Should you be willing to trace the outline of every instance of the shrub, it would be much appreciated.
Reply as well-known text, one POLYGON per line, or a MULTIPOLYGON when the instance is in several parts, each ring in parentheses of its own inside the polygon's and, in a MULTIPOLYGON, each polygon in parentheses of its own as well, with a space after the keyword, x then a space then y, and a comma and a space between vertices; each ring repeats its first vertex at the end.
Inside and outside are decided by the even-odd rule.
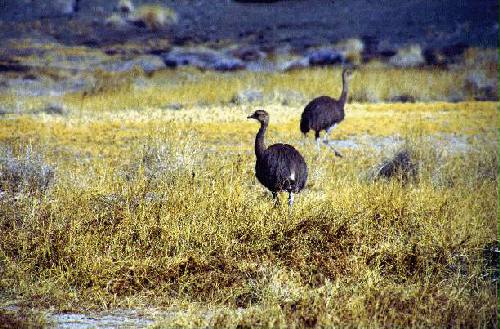
POLYGON ((179 176, 192 175, 195 169, 201 161, 199 157, 200 151, 200 147, 197 142, 189 138, 185 138, 182 142, 174 144, 165 141, 155 140, 145 145, 138 158, 129 165, 124 166, 122 173, 129 180, 144 179, 152 185, 161 181, 170 182, 174 180, 179 176))
POLYGON ((362 58, 362 53, 364 49, 364 44, 362 40, 355 38, 343 40, 335 44, 335 48, 339 50, 343 54, 345 59, 349 62, 355 64, 361 64, 362 58))
POLYGON ((144 5, 139 7, 135 13, 129 19, 137 25, 143 26, 150 30, 155 31, 169 24, 177 23, 177 15, 172 9, 158 5, 144 5))
POLYGON ((34 152, 31 147, 27 147, 18 158, 15 156, 10 148, 0 148, 0 191, 12 193, 23 193, 36 194, 46 192, 54 178, 54 168, 45 163, 41 155, 34 152))
POLYGON ((382 178, 389 179, 394 178, 400 180, 404 184, 410 181, 415 181, 417 177, 418 173, 418 166, 412 156, 410 151, 406 149, 402 149, 395 153, 394 156, 389 159, 384 160, 383 162, 378 165, 374 173, 374 177, 377 179, 382 178))
POLYGON ((112 15, 108 17, 105 21, 105 24, 108 26, 117 28, 126 26, 127 25, 127 21, 124 18, 124 17, 119 14, 115 13, 112 14, 112 15))

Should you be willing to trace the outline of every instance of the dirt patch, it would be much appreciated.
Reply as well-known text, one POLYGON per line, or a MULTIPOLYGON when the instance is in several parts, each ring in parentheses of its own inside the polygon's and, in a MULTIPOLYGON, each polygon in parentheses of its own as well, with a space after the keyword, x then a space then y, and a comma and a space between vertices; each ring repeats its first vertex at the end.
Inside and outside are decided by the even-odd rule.
POLYGON ((142 314, 136 311, 130 310, 120 310, 110 313, 59 313, 52 314, 48 317, 56 329, 75 329, 98 328, 106 329, 117 328, 145 328, 151 325, 154 321, 153 317, 146 314, 142 314))

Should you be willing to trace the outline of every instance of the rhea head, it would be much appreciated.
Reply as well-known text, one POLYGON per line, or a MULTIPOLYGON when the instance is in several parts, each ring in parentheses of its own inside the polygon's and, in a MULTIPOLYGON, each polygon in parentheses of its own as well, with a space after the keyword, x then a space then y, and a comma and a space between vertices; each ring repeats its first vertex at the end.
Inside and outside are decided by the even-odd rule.
POLYGON ((352 79, 354 71, 354 68, 347 67, 349 68, 344 68, 342 75, 344 79, 350 81, 352 79))
POLYGON ((257 110, 251 115, 246 118, 249 119, 254 119, 258 121, 262 124, 268 124, 269 120, 269 115, 266 111, 262 110, 257 110))

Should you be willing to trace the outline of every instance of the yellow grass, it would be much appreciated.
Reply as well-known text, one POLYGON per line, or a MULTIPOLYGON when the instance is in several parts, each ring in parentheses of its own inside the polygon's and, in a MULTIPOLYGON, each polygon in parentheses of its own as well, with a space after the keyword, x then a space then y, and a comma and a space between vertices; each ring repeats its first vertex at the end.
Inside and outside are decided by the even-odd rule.
MULTIPOLYGON (((264 103, 279 103, 300 106, 313 97, 320 95, 339 96, 341 89, 340 69, 312 69, 305 71, 295 71, 283 73, 266 73, 242 72, 221 74, 213 72, 201 72, 189 68, 176 71, 163 71, 155 74, 152 79, 146 79, 149 85, 145 88, 134 87, 134 79, 141 77, 141 72, 137 70, 129 73, 96 73, 96 85, 105 85, 104 92, 94 93, 82 100, 81 94, 68 95, 65 100, 71 107, 94 111, 109 110, 132 110, 156 108, 165 108, 172 104, 179 104, 185 107, 194 107, 215 104, 229 104, 239 92, 246 90, 254 90, 262 92, 264 103), (114 98, 113 102, 109 101, 110 97, 114 98)), ((350 99, 355 102, 367 103, 380 102, 391 102, 399 97, 406 97, 420 102, 445 101, 451 99, 474 100, 475 93, 465 87, 466 70, 396 69, 366 67, 356 71, 350 90, 350 99)))
MULTIPOLYGON (((52 185, 46 192, 12 194, 6 184, 0 199, 0 280, 1 302, 16 300, 28 306, 66 310, 156 307, 174 312, 154 325, 159 328, 184 327, 244 328, 363 327, 493 327, 498 325, 498 291, 483 251, 498 242, 498 102, 429 103, 349 103, 346 107, 346 118, 332 134, 332 139, 356 142, 357 148, 339 148, 345 158, 337 158, 325 147, 319 154, 314 148, 312 137, 302 138, 297 124, 306 101, 314 95, 340 93, 339 70, 322 69, 275 74, 238 73, 220 74, 187 70, 159 72, 140 89, 129 76, 100 73, 101 88, 57 98, 0 96, 3 107, 18 109, 0 118, 0 142, 22 160, 28 146, 56 171, 52 185), (309 182, 290 213, 283 202, 274 208, 269 193, 254 179, 253 139, 259 126, 245 117, 260 107, 270 112, 271 121, 266 143, 287 142, 303 153, 309 168, 309 182), (418 180, 405 185, 397 180, 372 180, 373 169, 402 146, 408 150, 419 167, 418 180), (261 89, 265 98, 255 103, 232 104, 231 97, 245 89, 261 89), (64 115, 45 114, 39 109, 58 101, 66 110, 64 115), (184 109, 170 110, 171 104, 183 104, 184 109), (290 91, 299 93, 301 97, 290 96, 290 91), (403 141, 398 147, 390 141, 403 141)), ((406 92, 419 99, 440 99, 443 91, 453 90, 464 71, 365 69, 358 70, 352 83, 353 95, 372 92, 383 101, 406 92)))

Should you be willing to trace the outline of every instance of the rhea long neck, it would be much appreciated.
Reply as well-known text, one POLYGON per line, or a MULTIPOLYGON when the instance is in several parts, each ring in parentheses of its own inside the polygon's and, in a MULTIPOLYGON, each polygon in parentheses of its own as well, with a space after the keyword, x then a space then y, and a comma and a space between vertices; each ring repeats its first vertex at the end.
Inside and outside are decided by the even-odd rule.
POLYGON ((340 94, 339 102, 343 105, 344 105, 347 99, 348 90, 349 84, 347 79, 346 78, 345 74, 343 74, 342 77, 343 86, 341 96, 340 94))
POLYGON ((258 158, 262 157, 266 148, 265 145, 264 140, 264 136, 269 123, 265 122, 261 122, 261 126, 256 136, 255 141, 255 153, 257 158, 258 158))

